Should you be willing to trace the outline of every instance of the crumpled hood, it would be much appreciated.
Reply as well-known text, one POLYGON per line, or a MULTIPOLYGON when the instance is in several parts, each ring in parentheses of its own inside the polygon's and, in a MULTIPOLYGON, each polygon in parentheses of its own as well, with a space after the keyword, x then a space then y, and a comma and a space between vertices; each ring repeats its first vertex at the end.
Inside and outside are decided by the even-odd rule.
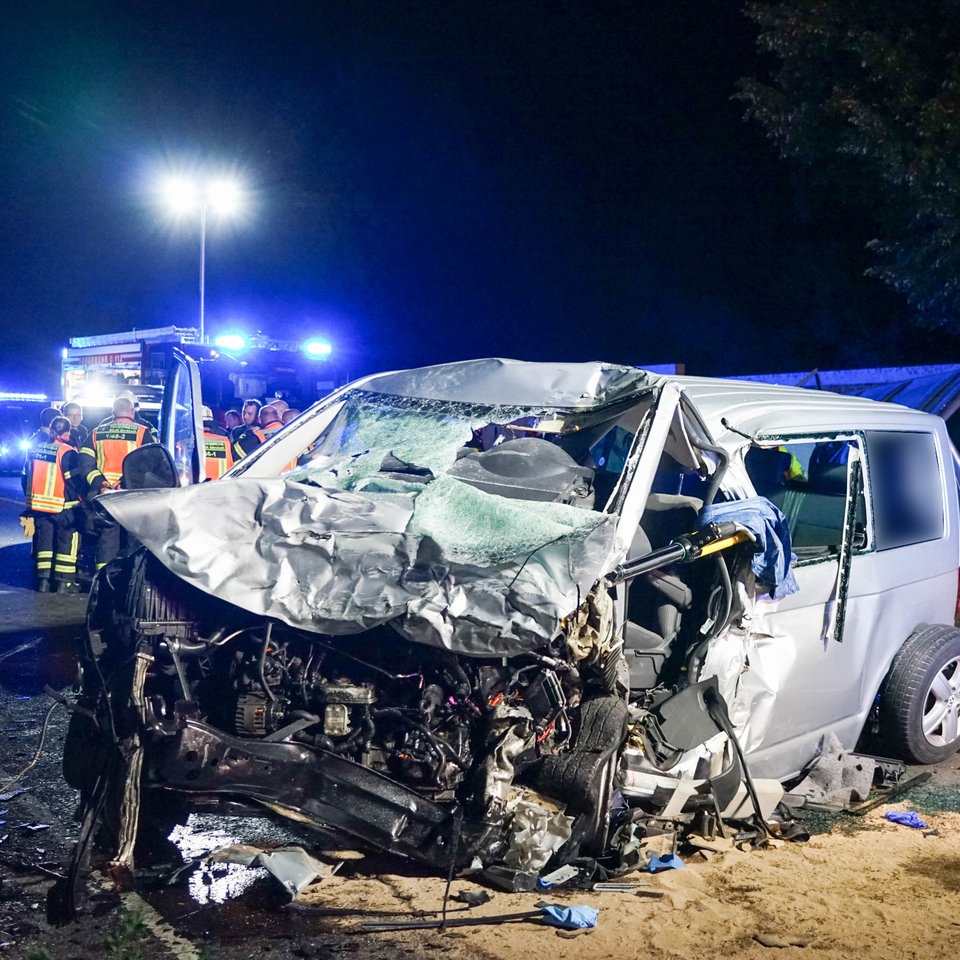
POLYGON ((615 566, 615 517, 561 505, 515 501, 479 491, 448 477, 430 487, 429 494, 356 494, 283 479, 236 478, 179 489, 115 492, 98 498, 99 505, 133 535, 172 572, 194 586, 254 614, 275 618, 303 630, 338 635, 358 633, 388 621, 409 640, 469 655, 509 656, 538 647, 556 634, 559 620, 574 610, 599 577, 615 566))

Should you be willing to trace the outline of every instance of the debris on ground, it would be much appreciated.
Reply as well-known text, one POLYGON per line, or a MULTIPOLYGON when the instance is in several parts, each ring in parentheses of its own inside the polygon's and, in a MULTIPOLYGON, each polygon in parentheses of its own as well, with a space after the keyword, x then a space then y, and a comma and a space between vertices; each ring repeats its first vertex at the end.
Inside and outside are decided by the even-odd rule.
POLYGON ((681 858, 677 855, 673 853, 662 855, 653 855, 648 862, 647 868, 650 873, 657 873, 662 871, 671 870, 682 869, 685 865, 681 858))
POLYGON ((460 891, 452 897, 453 900, 467 904, 470 908, 482 905, 490 901, 493 897, 485 890, 468 890, 460 891))
POLYGON ((248 845, 236 844, 219 848, 209 853, 204 859, 209 862, 230 863, 251 867, 262 867, 279 882, 291 899, 296 899, 304 890, 318 879, 327 879, 335 875, 340 866, 339 862, 332 866, 315 858, 301 846, 292 846, 268 850, 248 845))
POLYGON ((877 764, 874 758, 846 752, 835 735, 832 730, 808 776, 790 792, 795 795, 804 796, 808 801, 845 807, 866 800, 874 781, 877 764))
POLYGON ((884 818, 891 822, 917 829, 922 829, 928 827, 927 823, 920 818, 916 811, 889 811, 884 814, 884 818))
POLYGON ((574 930, 590 928, 597 926, 599 910, 586 904, 563 907, 557 905, 543 904, 541 908, 544 920, 547 924, 567 930, 574 930))

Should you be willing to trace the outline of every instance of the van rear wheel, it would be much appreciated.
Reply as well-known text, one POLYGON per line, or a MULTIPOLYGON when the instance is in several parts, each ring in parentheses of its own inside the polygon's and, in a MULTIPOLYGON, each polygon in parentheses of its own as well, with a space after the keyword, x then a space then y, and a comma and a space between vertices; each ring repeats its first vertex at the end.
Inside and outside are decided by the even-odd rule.
POLYGON ((880 732, 883 744, 902 759, 923 764, 938 763, 953 755, 960 746, 960 630, 947 625, 928 625, 920 628, 909 637, 895 658, 880 691, 880 732))

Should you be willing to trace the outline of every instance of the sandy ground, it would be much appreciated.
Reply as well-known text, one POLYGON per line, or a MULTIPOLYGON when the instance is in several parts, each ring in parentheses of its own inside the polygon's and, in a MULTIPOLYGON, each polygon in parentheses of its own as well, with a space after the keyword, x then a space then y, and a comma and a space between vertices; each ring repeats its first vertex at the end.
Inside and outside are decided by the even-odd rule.
MULTIPOLYGON (((922 814, 937 836, 886 821, 882 815, 888 809, 913 809, 910 803, 881 807, 851 826, 841 826, 806 843, 790 843, 771 850, 688 856, 686 868, 653 876, 636 873, 625 879, 648 881, 661 898, 639 898, 632 894, 558 890, 544 900, 563 905, 584 903, 599 908, 599 923, 591 933, 568 939, 534 921, 433 931, 382 934, 399 952, 452 951, 461 957, 549 957, 564 960, 577 958, 769 957, 808 957, 813 953, 825 960, 848 960, 853 957, 887 960, 954 958, 960 923, 960 813, 922 814)), ((434 911, 441 901, 444 881, 430 877, 384 874, 372 877, 331 878, 311 887, 306 900, 318 905, 379 911, 434 911)), ((488 904, 450 917, 490 916, 531 910, 540 895, 495 893, 488 904)), ((336 921, 336 930, 356 929, 357 920, 336 921)), ((452 891, 477 888, 471 882, 456 880, 452 891)))
MULTIPOLYGON (((655 875, 632 873, 623 879, 648 882, 660 898, 559 889, 547 895, 492 892, 491 902, 470 910, 451 901, 450 919, 488 917, 534 910, 539 899, 563 905, 586 903, 599 909, 599 925, 590 933, 570 939, 535 921, 386 933, 359 933, 361 920, 435 916, 443 900, 444 880, 387 856, 346 860, 339 874, 311 886, 304 902, 340 916, 324 916, 309 910, 282 910, 272 882, 262 871, 248 879, 225 877, 222 902, 212 898, 221 885, 215 871, 193 875, 177 886, 143 891, 141 908, 103 896, 77 925, 56 929, 45 924, 44 903, 51 876, 24 867, 39 862, 55 871, 61 869, 75 832, 72 815, 75 799, 66 794, 59 772, 61 728, 54 726, 40 763, 23 779, 28 792, 1 802, 0 806, 0 959, 91 960, 104 956, 189 960, 312 960, 348 955, 357 960, 401 960, 432 955, 519 960, 591 958, 697 958, 819 957, 823 960, 931 960, 956 957, 960 917, 960 754, 931 770, 934 779, 891 806, 883 806, 861 818, 841 818, 831 833, 770 849, 710 854, 684 852, 685 869, 655 875), (125 954, 115 940, 125 918, 146 905, 188 942, 189 949, 178 950, 148 934, 133 937, 125 954), (881 816, 887 809, 916 809, 928 824, 927 832, 893 824, 881 816), (29 827, 37 821, 51 826, 36 833, 29 827)), ((47 701, 37 696, 20 703, 12 694, 6 710, 0 697, 0 729, 6 731, 0 766, 18 770, 32 754, 47 701)), ((225 843, 311 843, 316 833, 279 841, 259 819, 245 836, 228 829, 191 830, 193 848, 182 853, 193 858, 225 843)), ((453 881, 452 893, 485 889, 466 878, 453 881)))
MULTIPOLYGON (((510 923, 377 933, 362 932, 363 920, 434 919, 441 905, 445 882, 395 858, 349 856, 338 874, 310 886, 297 907, 283 909, 264 870, 237 885, 243 895, 203 906, 182 887, 160 899, 144 895, 190 947, 183 953, 148 937, 129 956, 232 959, 268 956, 273 960, 350 956, 358 960, 394 960, 443 954, 469 958, 577 960, 581 958, 703 958, 818 957, 824 960, 931 960, 956 957, 960 918, 960 795, 955 770, 937 772, 937 803, 925 804, 921 789, 913 800, 881 807, 861 818, 842 818, 831 832, 768 849, 714 853, 685 851, 685 868, 655 875, 636 872, 622 879, 650 883, 642 889, 660 897, 556 888, 546 894, 509 894, 490 890, 492 900, 472 910, 451 899, 448 918, 461 920, 533 911, 541 900, 563 906, 587 904, 599 909, 598 927, 573 939, 533 919, 510 923), (881 816, 889 809, 917 810, 928 825, 926 831, 893 824, 881 816)), ((41 923, 42 901, 34 906, 35 935, 0 951, 0 956, 81 960, 110 954, 109 934, 122 923, 123 911, 114 909, 91 923, 55 931, 41 923), (42 945, 46 954, 31 953, 42 945)), ((485 889, 468 879, 455 879, 451 893, 485 889)), ((194 874, 190 884, 210 884, 212 879, 194 874)), ((46 884, 39 878, 34 894, 39 901, 46 884)), ((0 905, 11 892, 0 883, 0 905)), ((246 870, 215 865, 216 870, 246 870)))

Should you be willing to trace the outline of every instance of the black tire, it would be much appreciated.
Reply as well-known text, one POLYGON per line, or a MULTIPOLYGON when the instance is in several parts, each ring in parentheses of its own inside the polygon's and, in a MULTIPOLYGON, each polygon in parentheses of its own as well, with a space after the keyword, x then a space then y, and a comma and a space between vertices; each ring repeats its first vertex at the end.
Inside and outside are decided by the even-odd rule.
POLYGON ((596 855, 604 850, 609 827, 610 804, 621 749, 626 738, 628 715, 626 702, 620 697, 601 697, 585 702, 581 707, 579 731, 573 749, 559 756, 544 758, 537 780, 537 787, 541 792, 567 802, 567 812, 576 816, 572 837, 560 852, 563 857, 585 854, 596 855))
POLYGON ((880 690, 880 737, 885 747, 901 759, 922 764, 938 763, 952 756, 960 747, 960 630, 947 625, 924 625, 917 629, 906 641, 894 659, 889 672, 880 690))

